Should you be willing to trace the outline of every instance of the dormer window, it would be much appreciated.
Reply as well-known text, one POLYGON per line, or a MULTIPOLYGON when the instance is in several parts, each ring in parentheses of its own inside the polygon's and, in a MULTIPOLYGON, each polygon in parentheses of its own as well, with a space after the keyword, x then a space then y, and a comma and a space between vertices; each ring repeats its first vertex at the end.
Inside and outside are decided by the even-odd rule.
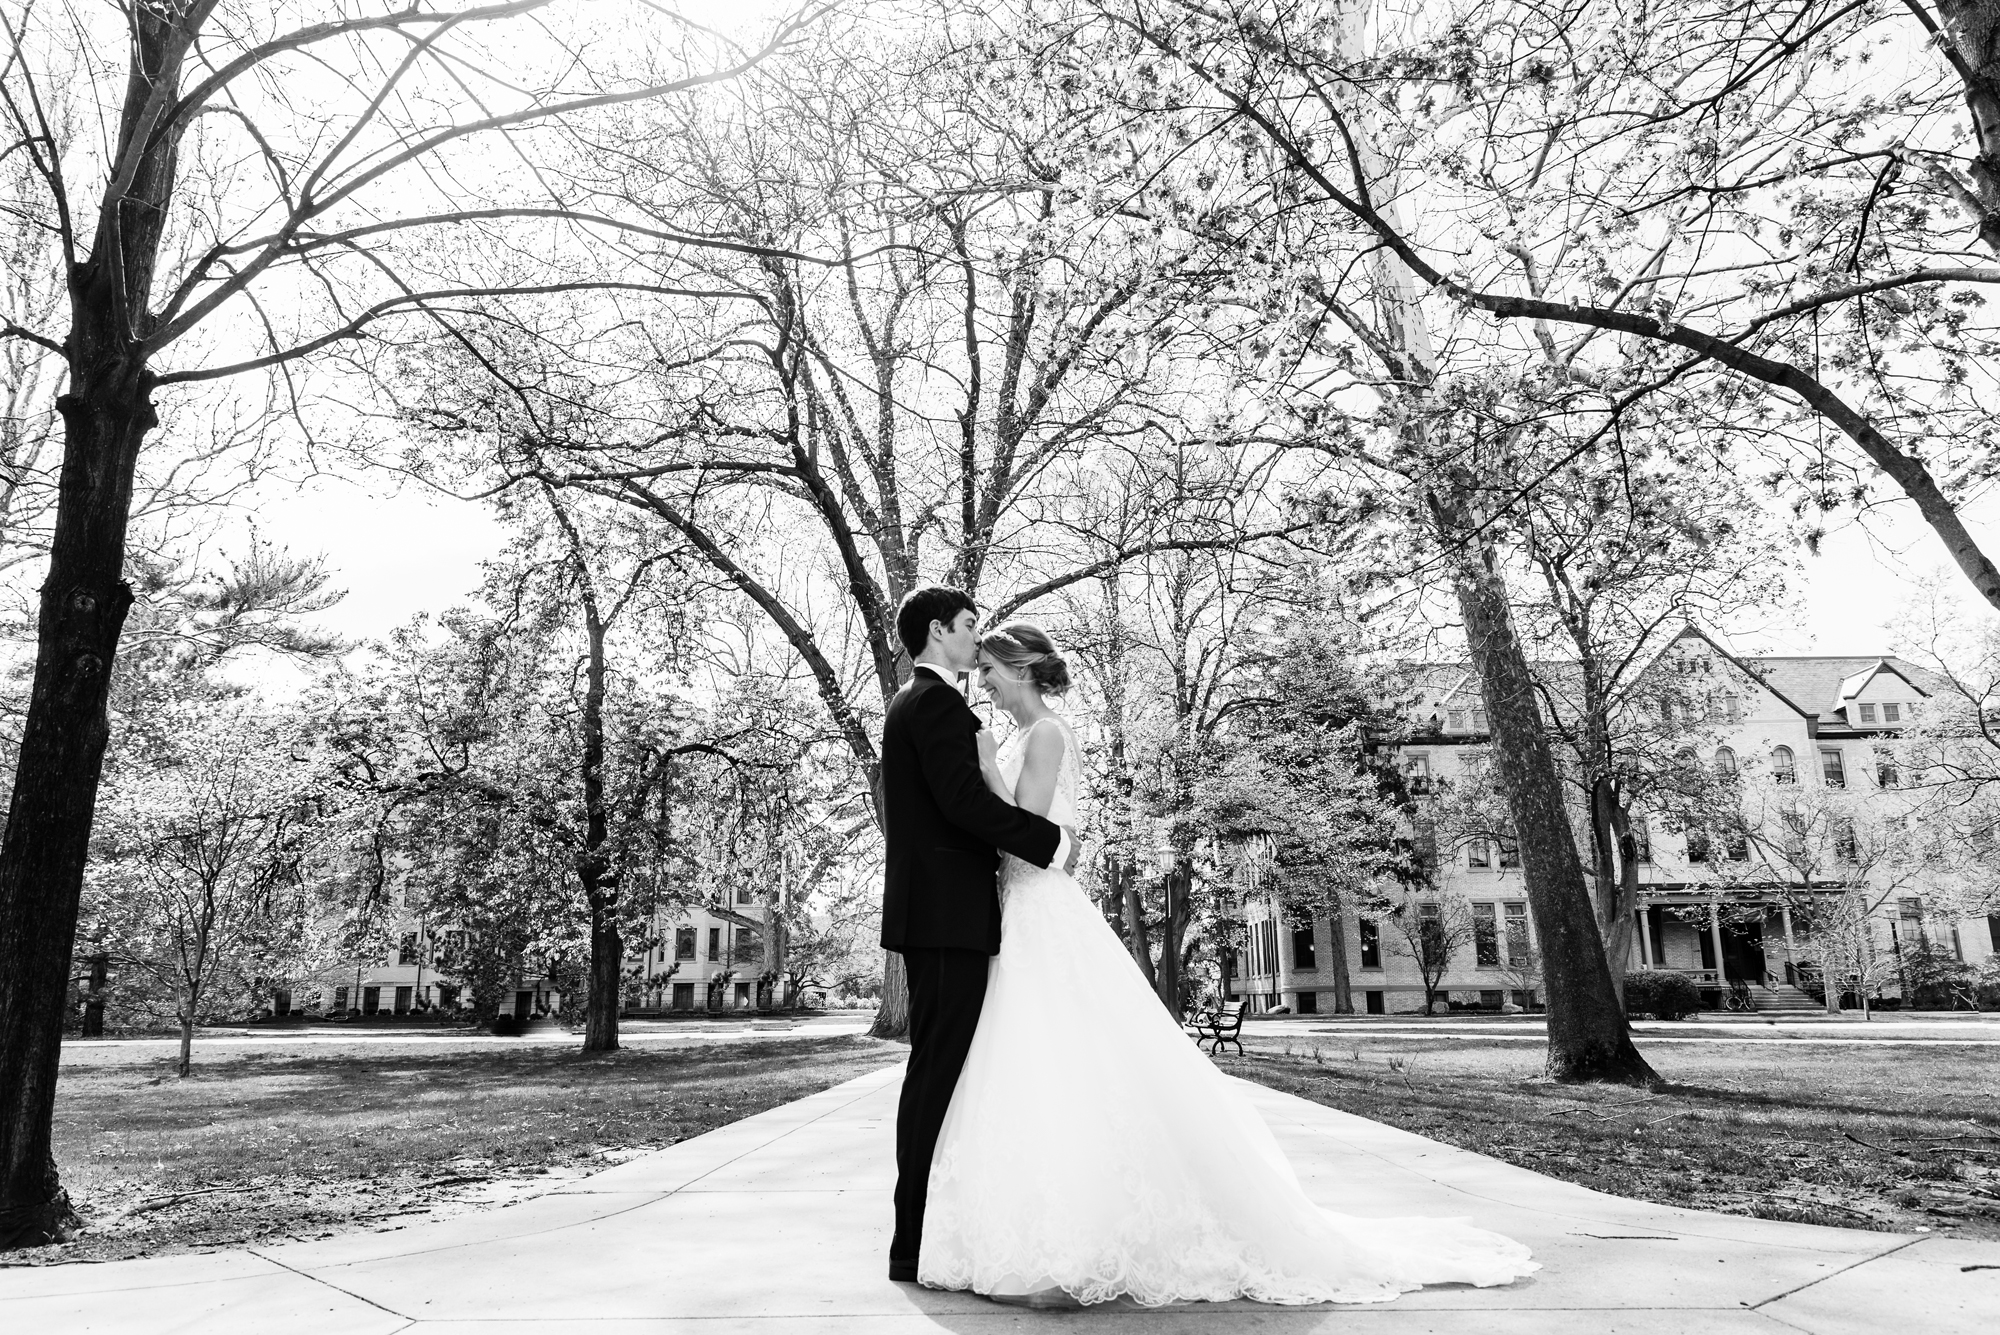
POLYGON ((1864 724, 1873 724, 1877 721, 1876 716, 1876 705, 1868 703, 1863 703, 1858 706, 1859 712, 1859 721, 1864 724))
POLYGON ((1486 712, 1481 709, 1475 709, 1470 712, 1473 731, 1483 733, 1487 731, 1488 725, 1486 712))
MULTIPOLYGON (((1897 723, 1901 721, 1901 706, 1896 703, 1885 703, 1882 707, 1882 718, 1884 723, 1897 723)), ((1864 706, 1864 711, 1869 707, 1864 706)))
POLYGON ((1466 725, 1466 710, 1449 710, 1448 715, 1448 726, 1451 731, 1463 731, 1466 725))

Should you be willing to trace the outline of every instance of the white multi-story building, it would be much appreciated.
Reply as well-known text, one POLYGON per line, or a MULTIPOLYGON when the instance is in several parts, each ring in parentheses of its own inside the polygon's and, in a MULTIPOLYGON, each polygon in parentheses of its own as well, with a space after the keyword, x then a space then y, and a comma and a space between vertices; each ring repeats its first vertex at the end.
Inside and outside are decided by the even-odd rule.
MULTIPOLYGON (((747 901, 742 910, 706 905, 660 916, 654 930, 658 945, 626 956, 626 1011, 689 1012, 744 1010, 783 1002, 782 985, 773 976, 783 956, 767 951, 769 906, 747 901)), ((358 1011, 363 1017, 454 1013, 471 1004, 458 979, 446 967, 457 946, 454 929, 431 925, 415 914, 405 914, 389 934, 398 943, 379 964, 345 963, 327 971, 298 1000, 305 1011, 338 1015, 358 1011)), ((563 1000, 553 981, 544 977, 524 976, 513 981, 505 1011, 522 1020, 555 1012, 563 1000)), ((295 999, 281 993, 277 1003, 281 1014, 295 999)))
MULTIPOLYGON (((1918 942, 1936 943, 1972 965, 2000 952, 2000 915, 1963 918, 1939 914, 1918 895, 1899 893, 1886 862, 1868 853, 1896 837, 1916 796, 1902 786, 1886 745, 1919 714, 1938 684, 1918 667, 1895 658, 1735 657, 1691 627, 1654 661, 1647 677, 1660 683, 1657 708, 1683 726, 1698 760, 1719 775, 1743 775, 1746 805, 1760 792, 1771 809, 1743 813, 1752 831, 1817 802, 1830 855, 1825 881, 1767 860, 1768 839, 1710 837, 1640 822, 1640 890, 1629 968, 1682 971, 1714 997, 1730 989, 1759 1009, 1805 1009, 1814 1005, 1794 986, 1808 962, 1789 905, 1843 883, 1868 886, 1874 944, 1891 959, 1918 942)), ((1355 1010, 1374 1013, 1422 1010, 1425 990, 1414 960, 1398 952, 1391 927, 1356 914, 1294 928, 1265 900, 1247 902, 1248 947, 1238 953, 1230 990, 1257 1010, 1332 1011, 1335 950, 1343 948, 1355 1010)), ((1490 1009, 1534 1005, 1536 943, 1517 851, 1505 838, 1468 837, 1438 849, 1437 892, 1469 901, 1475 929, 1467 948, 1454 957, 1441 987, 1453 1005, 1490 1009)), ((1399 760, 1414 792, 1448 781, 1476 780, 1490 744, 1479 681, 1469 664, 1427 669, 1416 677, 1418 737, 1401 747, 1399 760)))

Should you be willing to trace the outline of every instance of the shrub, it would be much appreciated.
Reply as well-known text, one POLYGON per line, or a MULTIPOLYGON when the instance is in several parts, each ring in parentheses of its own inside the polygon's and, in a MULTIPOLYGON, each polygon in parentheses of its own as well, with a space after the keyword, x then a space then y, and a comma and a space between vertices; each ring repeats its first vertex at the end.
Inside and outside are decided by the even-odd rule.
POLYGON ((495 1036, 519 1036, 522 1032, 522 1023, 512 1015, 503 1014, 496 1017, 490 1025, 490 1032, 495 1036))
POLYGON ((1699 990, 1691 979, 1680 973, 1661 970, 1628 972, 1624 985, 1624 1003, 1627 1014, 1649 1013, 1662 1020, 1678 1020, 1703 1009, 1699 990))
POLYGON ((1902 989, 1906 1004, 1913 1009, 1956 1009, 1972 1000, 1975 969, 1960 960, 1951 949, 1939 943, 1927 941, 1904 950, 1902 970, 1902 989))

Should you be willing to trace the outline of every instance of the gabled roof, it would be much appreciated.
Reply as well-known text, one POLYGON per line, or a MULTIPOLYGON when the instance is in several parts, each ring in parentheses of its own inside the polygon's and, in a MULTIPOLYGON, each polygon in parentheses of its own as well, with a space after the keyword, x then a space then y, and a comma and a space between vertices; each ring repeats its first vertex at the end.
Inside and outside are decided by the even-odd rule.
MULTIPOLYGON (((1663 646, 1637 675, 1641 677, 1658 669, 1675 646, 1688 639, 1699 639, 1715 655, 1770 692, 1816 728, 1821 725, 1844 727, 1853 725, 1845 714, 1846 703, 1878 676, 1887 672, 1904 682, 1920 699, 1933 696, 1949 686, 1935 674, 1894 656, 1738 656, 1705 631, 1690 623, 1663 646)), ((1441 705, 1454 705, 1460 697, 1478 703, 1480 684, 1470 664, 1462 661, 1406 665, 1411 688, 1441 705)), ((1538 673, 1555 680, 1575 671, 1575 664, 1537 661, 1529 666, 1538 673)))
POLYGON ((1890 657, 1761 656, 1746 662, 1762 682, 1812 719, 1837 725, 1849 722, 1844 711, 1848 700, 1870 681, 1885 671, 1904 681, 1920 698, 1936 694, 1942 684, 1933 675, 1906 661, 1890 657))

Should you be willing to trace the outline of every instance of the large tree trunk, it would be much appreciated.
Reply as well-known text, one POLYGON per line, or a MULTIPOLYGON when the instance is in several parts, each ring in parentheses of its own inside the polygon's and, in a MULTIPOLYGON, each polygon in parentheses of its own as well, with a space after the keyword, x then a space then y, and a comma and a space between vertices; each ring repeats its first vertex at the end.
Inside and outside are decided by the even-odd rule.
POLYGON ((1157 976, 1153 963, 1150 939, 1138 882, 1137 870, 1129 860, 1121 858, 1117 865, 1118 887, 1124 915, 1128 948, 1150 987, 1157 987, 1157 976))
POLYGON ((1187 919, 1188 899, 1192 884, 1192 863, 1186 856, 1181 856, 1164 881, 1166 911, 1161 930, 1162 936, 1160 955, 1154 981, 1156 993, 1177 1021, 1182 1015, 1182 949, 1187 919))
POLYGON ((583 1050, 589 1052, 613 1051, 619 1048, 619 1014, 622 998, 622 936, 615 904, 607 904, 601 896, 593 895, 591 899, 591 948, 586 990, 585 1029, 583 1050))
POLYGON ((1610 778, 1600 775, 1592 782, 1591 813, 1597 884, 1596 908, 1599 930, 1615 995, 1622 1002, 1622 986, 1631 958, 1638 891, 1637 846, 1627 813, 1610 778))
POLYGON ((1440 536, 1455 545, 1454 584, 1492 729, 1494 759, 1515 828, 1530 906, 1543 955, 1548 1021, 1547 1071, 1555 1080, 1654 1083, 1659 1079, 1636 1049, 1614 987, 1565 806, 1562 784, 1546 735, 1526 658, 1514 633, 1505 586, 1484 543, 1465 544, 1466 526, 1446 520, 1440 536))
POLYGON ((1329 942, 1334 980, 1335 1014, 1350 1014, 1354 1012, 1343 909, 1337 908, 1329 917, 1329 942))
POLYGON ((108 333, 101 340, 79 325, 72 344, 72 392, 58 400, 65 421, 65 454, 48 575, 41 591, 37 657, 0 861, 0 1248, 59 1241, 76 1220, 52 1159, 51 1134, 56 1079, 82 882, 109 725, 105 705, 119 634, 134 595, 121 576, 132 482, 140 443, 155 422, 150 400, 151 382, 126 339, 108 333))
POLYGON ((119 635, 134 595, 121 577, 133 481, 140 444, 156 422, 143 339, 151 333, 149 303, 160 237, 176 176, 179 125, 156 137, 146 109, 176 96, 184 57, 212 4, 131 7, 132 57, 115 159, 126 171, 119 194, 99 217, 88 258, 69 273, 72 324, 66 344, 70 387, 56 403, 65 425, 64 453, 47 577, 40 592, 37 657, 0 861, 0 1249, 60 1240, 77 1221, 53 1161, 51 1143, 55 1088, 80 894, 108 729, 106 698, 119 635))
POLYGON ((552 515, 569 542, 583 610, 588 654, 582 715, 581 783, 585 820, 583 843, 574 863, 590 916, 590 953, 585 984, 585 1052, 613 1051, 619 1047, 619 1010, 621 1001, 622 937, 618 924, 620 879, 606 852, 610 842, 608 813, 604 784, 604 708, 608 686, 606 651, 608 626, 597 596, 584 542, 566 511, 557 503, 553 488, 543 485, 552 515))
POLYGON ((1968 207, 1975 214, 1981 241, 1989 250, 2000 254, 2000 4, 1992 0, 1937 0, 1937 12, 1956 52, 1977 150, 1970 163, 1971 196, 1968 207))
POLYGON ((90 970, 83 1008, 81 1036, 85 1038, 102 1038, 104 1033, 105 998, 108 987, 109 955, 100 950, 89 957, 90 970))
POLYGON ((909 1030, 909 999, 907 975, 902 955, 896 952, 885 952, 884 976, 881 999, 875 1020, 869 1032, 874 1037, 888 1039, 907 1037, 909 1030))

